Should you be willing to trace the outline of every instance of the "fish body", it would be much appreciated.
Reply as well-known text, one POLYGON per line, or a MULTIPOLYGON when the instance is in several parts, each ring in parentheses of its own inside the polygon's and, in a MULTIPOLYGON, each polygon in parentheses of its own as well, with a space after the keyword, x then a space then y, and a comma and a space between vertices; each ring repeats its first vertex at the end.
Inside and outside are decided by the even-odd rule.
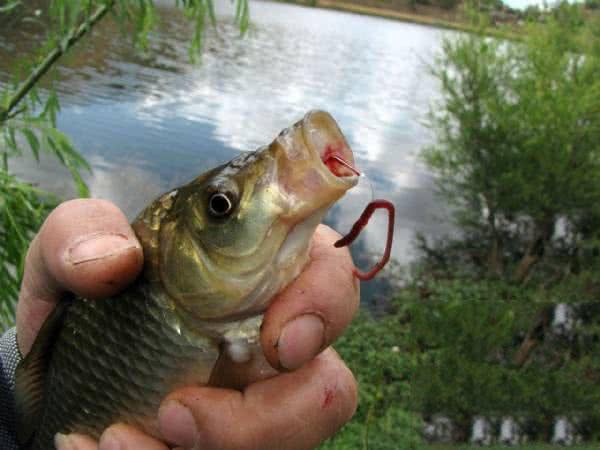
POLYGON ((285 130, 269 145, 245 154, 196 178, 186 185, 162 195, 145 209, 132 224, 144 250, 144 271, 137 281, 118 296, 98 301, 76 298, 60 304, 44 324, 29 354, 17 368, 16 391, 18 415, 18 437, 22 447, 31 450, 51 449, 55 433, 83 433, 97 438, 105 428, 116 422, 129 423, 159 438, 155 419, 162 398, 179 387, 192 384, 229 385, 233 383, 214 369, 223 358, 241 364, 260 357, 259 330, 263 313, 274 296, 298 276, 307 262, 311 235, 327 211, 358 179, 354 173, 330 160, 331 154, 352 163, 352 153, 333 118, 325 112, 313 111, 293 126, 285 130))

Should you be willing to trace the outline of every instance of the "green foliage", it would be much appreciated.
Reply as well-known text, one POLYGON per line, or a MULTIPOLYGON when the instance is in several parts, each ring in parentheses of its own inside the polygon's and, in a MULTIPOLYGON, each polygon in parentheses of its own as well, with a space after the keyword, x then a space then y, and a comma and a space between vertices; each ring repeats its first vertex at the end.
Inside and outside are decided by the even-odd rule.
POLYGON ((415 375, 413 387, 415 407, 427 416, 437 413, 444 413, 462 425, 467 425, 474 414, 496 414, 518 410, 510 389, 506 384, 510 379, 509 375, 497 361, 505 361, 512 350, 511 344, 519 326, 515 323, 517 317, 523 317, 517 309, 522 309, 521 297, 517 295, 518 291, 513 288, 488 282, 471 282, 452 281, 427 284, 427 294, 415 302, 409 291, 405 294, 414 306, 412 323, 414 342, 421 356, 415 375))
POLYGON ((320 447, 326 449, 408 449, 415 448, 419 441, 420 420, 417 415, 409 411, 410 395, 410 383, 416 359, 409 353, 409 330, 404 309, 399 309, 396 313, 388 315, 377 321, 365 312, 361 312, 354 320, 350 327, 336 343, 336 349, 347 363, 357 379, 359 387, 359 407, 352 421, 348 424, 334 437, 320 447))
POLYGON ((373 319, 367 312, 361 312, 336 344, 336 348, 355 375, 359 384, 359 407, 353 419, 334 437, 322 445, 321 449, 428 449, 420 442, 421 418, 441 412, 451 418, 467 434, 473 416, 479 414, 498 417, 508 414, 527 418, 535 436, 541 440, 549 433, 553 417, 572 414, 585 418, 585 425, 589 430, 599 429, 600 413, 596 406, 600 400, 600 343, 597 338, 600 327, 600 316, 595 316, 593 323, 579 324, 575 340, 553 339, 547 322, 542 332, 547 336, 536 347, 525 365, 516 365, 514 359, 535 318, 558 302, 578 304, 592 302, 600 291, 600 270, 583 273, 551 288, 542 285, 523 287, 499 280, 458 277, 451 279, 438 279, 422 274, 416 283, 400 291, 393 304, 396 309, 379 319, 373 319))
POLYGON ((73 147, 67 136, 56 128, 56 117, 59 110, 58 100, 54 92, 50 92, 45 101, 41 100, 34 88, 28 98, 29 104, 21 105, 19 113, 5 122, 0 130, 2 134, 0 153, 2 157, 2 167, 0 171, 0 234, 1 238, 0 257, 0 330, 9 327, 14 319, 14 311, 22 276, 25 257, 29 243, 48 213, 57 203, 57 199, 51 194, 40 190, 10 173, 10 162, 12 158, 27 155, 39 161, 41 153, 47 153, 56 158, 70 171, 80 196, 88 196, 88 189, 81 176, 81 170, 89 170, 88 164, 73 147))
POLYGON ((412 393, 413 408, 427 415, 442 413, 451 417, 466 433, 473 415, 499 416, 509 414, 527 418, 542 440, 548 432, 553 417, 566 414, 583 417, 589 431, 599 429, 600 413, 596 405, 600 400, 599 315, 597 311, 578 323, 570 339, 557 337, 551 330, 553 305, 568 302, 583 310, 597 304, 599 279, 598 242, 600 223, 600 25, 595 19, 584 20, 580 7, 563 3, 545 16, 545 24, 531 23, 519 43, 501 42, 477 34, 444 41, 442 53, 431 72, 440 80, 443 98, 437 109, 430 114, 430 123, 437 135, 437 143, 424 151, 425 160, 437 175, 440 193, 453 204, 462 235, 457 239, 424 246, 426 254, 419 286, 404 291, 402 302, 411 306, 411 332, 418 357, 412 393), (560 222, 561 237, 554 235, 560 222))
POLYGON ((365 312, 361 312, 335 346, 355 375, 359 384, 359 407, 353 419, 334 437, 322 445, 322 449, 402 449, 424 448, 420 442, 421 418, 441 412, 451 418, 467 434, 473 416, 480 414, 498 417, 508 414, 527 418, 538 439, 544 439, 555 416, 566 414, 584 416, 587 429, 598 429, 600 414, 595 406, 600 400, 600 344, 597 340, 600 323, 598 315, 593 324, 579 325, 576 341, 553 339, 547 322, 544 331, 547 337, 537 346, 525 365, 516 365, 514 360, 533 321, 539 314, 558 302, 585 303, 595 298, 600 288, 600 270, 571 278, 564 283, 548 289, 543 286, 522 287, 499 280, 465 278, 439 280, 424 275, 414 284, 400 291, 394 302, 395 310, 380 319, 374 319, 365 312))
POLYGON ((543 15, 543 11, 541 9, 538 5, 532 4, 534 5, 528 5, 525 9, 521 14, 524 19, 528 21, 537 21, 541 19, 543 15))
POLYGON ((4 3, 0 5, 0 14, 7 13, 11 12, 17 8, 21 3, 19 0, 11 0, 3 2, 4 3))
MULTIPOLYGON (((441 193, 455 205, 459 225, 483 230, 499 245, 502 233, 513 233, 517 228, 520 238, 531 246, 537 239, 547 244, 559 218, 566 219, 573 237, 579 232, 577 225, 583 218, 600 215, 600 77, 600 38, 598 21, 581 21, 580 8, 563 4, 544 25, 531 25, 520 43, 498 42, 475 34, 444 41, 442 54, 431 71, 441 82, 443 101, 430 115, 430 123, 437 136, 437 143, 424 151, 424 158, 437 174, 441 193)), ((522 254, 531 251, 523 248, 522 254)))
MULTIPOLYGON (((418 448, 420 450, 470 450, 481 449, 481 446, 471 446, 463 444, 461 445, 424 445, 418 448)), ((517 446, 519 450, 556 450, 558 447, 554 445, 544 444, 526 444, 517 446)), ((597 450, 597 444, 593 444, 589 445, 577 445, 569 447, 569 450, 597 450)), ((488 450, 506 450, 507 446, 491 446, 489 447, 484 447, 488 450)))
POLYGON ((596 10, 600 9, 600 0, 585 0, 584 4, 586 8, 592 10, 596 10))
MULTIPOLYGON (((588 340, 583 349, 576 344, 552 337, 550 329, 544 329, 546 340, 537 346, 525 365, 515 365, 515 358, 532 322, 541 310, 565 298, 558 298, 559 291, 519 287, 497 280, 456 279, 443 281, 430 280, 419 287, 404 291, 400 300, 410 306, 411 330, 415 353, 419 355, 414 374, 412 389, 412 407, 426 416, 441 412, 450 417, 467 432, 472 416, 480 414, 498 417, 507 414, 526 417, 542 438, 553 417, 566 414, 584 415, 588 424, 598 426, 600 413, 595 406, 600 400, 600 389, 597 382, 600 372, 599 357, 600 343, 588 340)), ((573 293, 580 302, 584 299, 582 286, 574 279, 571 287, 579 286, 573 293)), ((578 339, 586 340, 585 334, 578 334, 578 339)))
POLYGON ((29 185, 18 180, 1 167, 0 172, 0 240, 2 244, 0 248, 0 304, 0 330, 10 326, 14 318, 15 302, 20 286, 20 280, 23 272, 24 256, 28 247, 34 231, 38 229, 46 215, 55 202, 53 198, 29 185))
POLYGON ((336 450, 395 450, 399 449, 410 450, 419 448, 420 440, 418 432, 422 423, 417 415, 400 407, 394 407, 386 410, 384 414, 371 420, 368 424, 360 423, 357 419, 353 419, 337 434, 321 446, 321 450, 329 449, 336 450))
POLYGON ((441 8, 448 9, 446 10, 451 10, 455 8, 460 2, 460 0, 437 0, 437 2, 441 8))

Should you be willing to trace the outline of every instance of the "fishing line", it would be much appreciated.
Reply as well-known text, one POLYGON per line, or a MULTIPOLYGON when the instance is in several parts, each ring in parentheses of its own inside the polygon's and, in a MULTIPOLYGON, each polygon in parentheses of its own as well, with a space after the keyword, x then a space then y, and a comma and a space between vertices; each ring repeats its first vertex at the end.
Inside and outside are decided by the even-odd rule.
POLYGON ((374 185, 372 179, 368 176, 366 172, 361 172, 359 180, 359 185, 361 182, 361 180, 365 180, 362 182, 364 187, 364 183, 367 183, 368 186, 368 190, 370 194, 369 201, 369 203, 373 201, 375 198, 375 194, 374 185))

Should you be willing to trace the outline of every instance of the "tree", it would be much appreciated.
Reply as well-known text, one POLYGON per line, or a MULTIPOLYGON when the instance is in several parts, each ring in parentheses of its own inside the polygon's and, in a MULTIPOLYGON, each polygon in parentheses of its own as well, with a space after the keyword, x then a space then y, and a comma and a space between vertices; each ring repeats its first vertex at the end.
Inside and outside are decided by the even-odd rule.
MULTIPOLYGON (((25 21, 36 20, 47 29, 46 41, 24 66, 15 68, 13 80, 0 89, 0 243, 0 330, 12 322, 22 274, 25 254, 30 240, 58 199, 53 195, 36 188, 26 181, 18 178, 11 172, 10 159, 27 153, 38 161, 41 152, 46 152, 56 157, 70 172, 81 197, 89 193, 80 172, 91 169, 86 161, 75 149, 67 136, 56 128, 56 117, 60 109, 59 100, 50 83, 50 89, 43 91, 37 88, 40 80, 54 68, 62 56, 67 53, 98 23, 110 14, 123 25, 122 29, 133 37, 133 42, 139 49, 147 48, 149 34, 158 20, 153 0, 51 0, 47 7, 48 22, 39 22, 34 11, 39 5, 27 5, 19 0, 0 0, 0 26, 18 26, 25 21)), ((185 15, 195 26, 193 35, 190 39, 190 58, 195 58, 202 46, 203 31, 207 21, 215 22, 213 0, 176 0, 175 4, 182 9, 185 15)), ((247 0, 236 0, 236 19, 243 33, 249 25, 247 0)))
POLYGON ((600 94, 600 38, 598 21, 582 21, 578 8, 563 5, 545 25, 532 24, 520 43, 499 42, 477 35, 464 36, 444 42, 441 56, 432 70, 441 83, 443 97, 441 107, 430 114, 430 123, 437 136, 437 143, 425 150, 424 157, 437 176, 441 194, 453 202, 459 224, 471 230, 476 229, 488 237, 487 266, 490 273, 504 273, 504 245, 518 243, 520 257, 513 274, 514 280, 523 281, 544 253, 553 237, 559 220, 563 220, 572 243, 581 239, 581 219, 600 214, 600 94))
POLYGON ((592 310, 598 301, 600 272, 598 245, 600 227, 600 22, 596 19, 582 20, 580 7, 562 4, 542 23, 531 24, 519 42, 501 42, 476 34, 445 41, 441 54, 432 70, 441 83, 442 101, 430 114, 430 122, 438 141, 424 151, 424 157, 436 175, 441 195, 452 202, 463 237, 428 247, 422 278, 414 289, 412 329, 421 357, 414 374, 413 396, 422 412, 446 412, 465 427, 474 414, 521 414, 533 421, 541 439, 555 415, 580 415, 591 429, 598 429, 600 417, 593 405, 600 399, 598 345, 598 311, 586 313, 572 326, 569 336, 558 336, 552 325, 555 304, 564 303, 579 311, 592 310))
POLYGON ((600 9, 600 1, 598 0, 585 0, 585 2, 584 3, 586 8, 590 10, 595 10, 600 9))

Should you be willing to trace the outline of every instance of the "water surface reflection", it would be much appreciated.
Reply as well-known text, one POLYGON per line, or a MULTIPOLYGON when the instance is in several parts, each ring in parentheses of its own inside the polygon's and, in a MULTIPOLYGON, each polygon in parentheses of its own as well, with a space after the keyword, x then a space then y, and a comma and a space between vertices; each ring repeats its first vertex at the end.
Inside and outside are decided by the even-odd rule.
MULTIPOLYGON (((239 153, 269 142, 281 129, 301 118, 308 109, 326 109, 337 119, 356 154, 357 166, 367 174, 372 186, 364 182, 334 209, 326 220, 342 232, 348 229, 372 196, 390 198, 397 206, 396 242, 393 257, 404 263, 414 257, 412 242, 416 231, 435 236, 448 229, 440 219, 443 209, 433 195, 432 178, 416 157, 418 150, 430 141, 430 134, 421 124, 430 102, 437 93, 436 83, 428 76, 423 61, 430 61, 440 42, 440 30, 376 18, 261 1, 251 2, 252 27, 243 40, 227 15, 226 2, 220 6, 218 27, 208 31, 206 50, 199 66, 188 63, 187 41, 191 28, 174 8, 162 9, 160 32, 153 36, 151 55, 137 55, 112 21, 104 22, 59 70, 59 90, 63 96, 63 109, 58 121, 61 129, 68 133, 95 168, 88 179, 94 196, 112 199, 132 217, 151 197, 239 153)), ((0 47, 0 81, 7 81, 7 68, 38 39, 35 30, 3 31, 0 36, 14 45, 0 47)), ((45 186, 64 194, 67 188, 66 173, 47 160, 39 166, 21 162, 17 170, 45 186)), ((383 214, 369 226, 354 250, 360 258, 383 251, 385 223, 383 214)), ((381 291, 369 286, 368 298, 381 291)))

